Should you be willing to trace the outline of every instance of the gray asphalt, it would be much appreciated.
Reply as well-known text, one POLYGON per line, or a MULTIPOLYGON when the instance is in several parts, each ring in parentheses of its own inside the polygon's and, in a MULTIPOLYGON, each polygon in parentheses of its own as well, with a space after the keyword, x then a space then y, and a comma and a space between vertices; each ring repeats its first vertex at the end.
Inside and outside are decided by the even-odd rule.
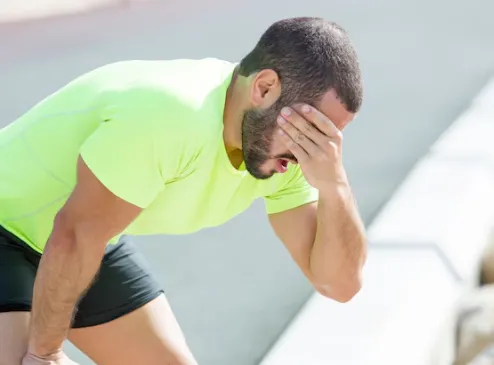
MULTIPOLYGON (((254 44, 261 33, 271 22, 284 17, 304 15, 322 16, 339 22, 350 32, 360 55, 366 82, 366 99, 362 112, 345 133, 345 161, 365 222, 369 223, 418 159, 466 106, 494 70, 494 2, 488 0, 464 2, 410 0, 397 2, 393 0, 273 1, 252 0, 247 3, 224 2, 217 0, 198 5, 191 0, 172 4, 162 3, 121 10, 105 10, 94 14, 16 25, 0 26, 0 124, 7 124, 37 101, 79 74, 102 64, 123 59, 138 59, 219 57, 234 61, 240 59, 254 44)), ((311 289, 270 230, 260 202, 225 226, 185 237, 149 237, 138 240, 163 283, 178 318, 200 363, 204 365, 256 365, 311 293, 311 289)), ((83 365, 91 364, 69 346, 69 351, 83 365)))

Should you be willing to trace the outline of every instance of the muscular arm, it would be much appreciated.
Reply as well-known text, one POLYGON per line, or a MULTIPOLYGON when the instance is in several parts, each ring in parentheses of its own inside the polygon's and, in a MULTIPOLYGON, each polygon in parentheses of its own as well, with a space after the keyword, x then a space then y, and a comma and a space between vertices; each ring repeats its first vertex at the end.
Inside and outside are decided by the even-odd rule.
POLYGON ((349 185, 335 185, 333 190, 319 193, 319 202, 304 205, 297 208, 270 215, 270 222, 278 236, 286 246, 295 261, 320 294, 340 302, 347 302, 360 290, 362 278, 362 268, 365 262, 367 249, 364 225, 360 218, 349 185))
POLYGON ((55 219, 52 233, 48 241, 39 266, 34 288, 32 315, 30 332, 29 351, 37 356, 47 356, 60 350, 69 328, 77 302, 83 293, 88 288, 99 269, 107 242, 126 228, 139 214, 141 209, 117 197, 104 187, 80 158, 77 167, 77 183, 70 197, 55 219))

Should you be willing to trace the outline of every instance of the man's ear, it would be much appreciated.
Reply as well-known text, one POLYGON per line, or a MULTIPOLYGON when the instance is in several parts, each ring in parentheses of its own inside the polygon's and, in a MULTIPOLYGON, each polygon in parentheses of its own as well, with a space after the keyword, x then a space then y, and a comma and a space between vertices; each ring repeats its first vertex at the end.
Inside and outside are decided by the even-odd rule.
POLYGON ((270 69, 266 69, 260 71, 254 75, 252 77, 250 97, 250 104, 255 108, 259 108, 264 109, 269 107, 274 104, 281 94, 281 85, 279 77, 275 71, 270 69))

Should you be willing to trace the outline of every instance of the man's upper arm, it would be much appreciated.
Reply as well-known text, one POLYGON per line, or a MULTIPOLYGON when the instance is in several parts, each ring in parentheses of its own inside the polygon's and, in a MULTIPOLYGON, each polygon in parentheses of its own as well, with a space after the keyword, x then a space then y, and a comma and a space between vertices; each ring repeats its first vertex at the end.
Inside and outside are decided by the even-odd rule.
POLYGON ((285 211, 269 215, 269 221, 275 233, 285 246, 293 259, 307 277, 312 282, 312 275, 310 271, 310 256, 315 237, 317 226, 317 202, 313 202, 285 211))
POLYGON ((298 165, 297 166, 290 173, 289 179, 285 185, 277 192, 265 198, 266 210, 269 216, 270 223, 276 234, 286 247, 294 260, 310 280, 310 255, 316 232, 317 226, 317 209, 318 191, 307 183, 298 165))
POLYGON ((139 214, 143 209, 120 198, 107 189, 92 172, 80 157, 77 162, 77 181, 74 189, 71 195, 59 213, 55 223, 55 230, 67 236, 73 236, 76 241, 80 239, 98 246, 103 246, 114 237, 120 234, 139 214))

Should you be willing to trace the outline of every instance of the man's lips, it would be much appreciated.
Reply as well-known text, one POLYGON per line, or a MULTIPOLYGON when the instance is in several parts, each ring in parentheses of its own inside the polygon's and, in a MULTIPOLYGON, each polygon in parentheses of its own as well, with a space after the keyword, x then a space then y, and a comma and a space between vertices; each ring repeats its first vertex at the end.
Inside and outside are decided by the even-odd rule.
POLYGON ((288 164, 288 160, 278 159, 276 161, 276 166, 275 168, 278 173, 283 173, 287 171, 288 164))

